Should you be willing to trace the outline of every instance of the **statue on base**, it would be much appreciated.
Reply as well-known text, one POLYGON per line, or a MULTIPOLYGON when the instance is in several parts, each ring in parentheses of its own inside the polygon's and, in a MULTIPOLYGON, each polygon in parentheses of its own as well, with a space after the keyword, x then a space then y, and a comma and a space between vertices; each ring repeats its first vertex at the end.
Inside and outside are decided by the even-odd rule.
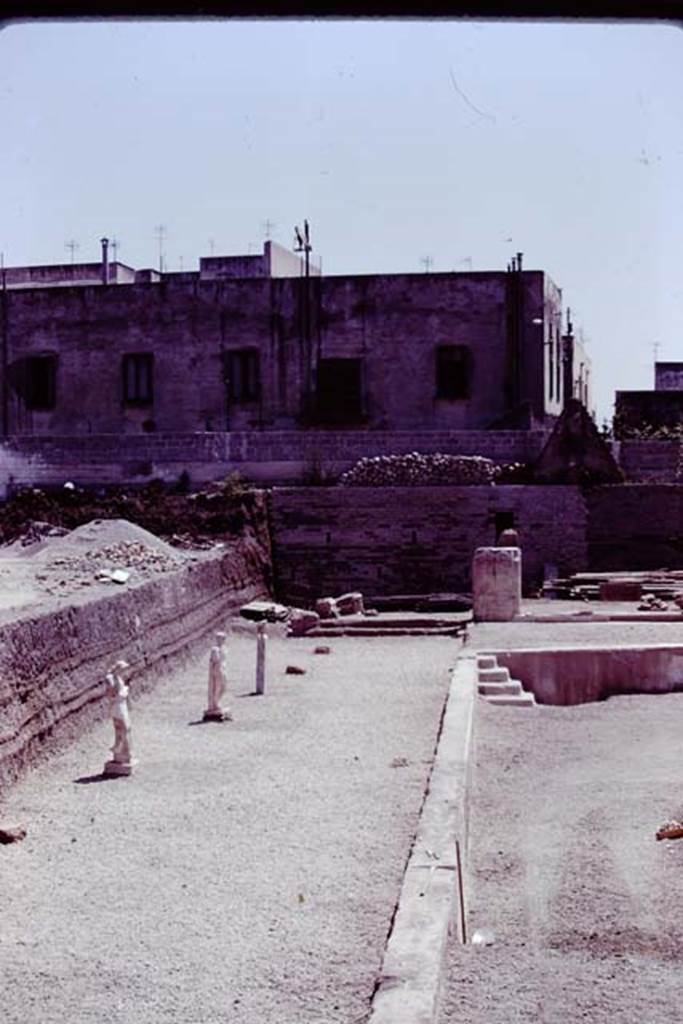
POLYGON ((103 775, 131 775, 136 762, 131 753, 131 725, 128 704, 129 688, 124 679, 122 673, 130 667, 125 660, 118 660, 106 676, 106 690, 110 705, 110 712, 114 727, 114 743, 112 747, 112 758, 106 762, 103 771, 103 775))
POLYGON ((203 715, 203 721, 221 721, 232 720, 232 715, 229 709, 221 706, 221 700, 225 693, 228 685, 227 644, 227 633, 218 631, 215 635, 216 643, 210 650, 208 684, 208 706, 203 715))

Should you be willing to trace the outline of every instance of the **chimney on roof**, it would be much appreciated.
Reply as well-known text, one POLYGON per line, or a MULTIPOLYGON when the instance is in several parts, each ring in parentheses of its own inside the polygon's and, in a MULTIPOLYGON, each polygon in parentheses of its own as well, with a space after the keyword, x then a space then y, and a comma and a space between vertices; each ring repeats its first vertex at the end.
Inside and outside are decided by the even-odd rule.
POLYGON ((109 244, 109 239, 105 237, 101 238, 102 254, 102 282, 104 285, 108 284, 109 274, 108 248, 109 244))
POLYGON ((520 273, 522 270, 522 261, 523 253, 518 251, 517 256, 517 269, 520 273))

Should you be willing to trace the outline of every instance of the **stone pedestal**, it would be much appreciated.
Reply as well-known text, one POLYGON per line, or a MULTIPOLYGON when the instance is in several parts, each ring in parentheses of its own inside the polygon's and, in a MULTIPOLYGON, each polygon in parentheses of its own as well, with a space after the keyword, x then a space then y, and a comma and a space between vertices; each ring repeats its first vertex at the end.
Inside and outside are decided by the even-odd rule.
POLYGON ((473 592, 473 613, 475 621, 511 621, 521 610, 521 550, 517 547, 498 547, 496 548, 478 548, 475 553, 472 570, 473 592))
POLYGON ((202 720, 205 722, 211 721, 215 722, 232 721, 233 717, 230 711, 223 709, 207 709, 203 714, 202 720))
POLYGON ((105 776, 131 776, 138 760, 134 758, 127 761, 122 761, 110 760, 105 763, 102 774, 105 776))

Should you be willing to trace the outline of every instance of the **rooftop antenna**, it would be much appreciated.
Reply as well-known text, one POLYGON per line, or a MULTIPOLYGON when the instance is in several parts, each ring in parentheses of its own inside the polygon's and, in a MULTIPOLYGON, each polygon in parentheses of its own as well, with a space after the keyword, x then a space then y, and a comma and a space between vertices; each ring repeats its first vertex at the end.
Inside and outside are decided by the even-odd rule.
POLYGON ((157 238, 159 251, 159 268, 160 272, 164 273, 164 249, 163 245, 166 234, 166 227, 164 224, 155 225, 155 234, 157 238))
POLYGON ((312 245, 310 241, 310 233, 308 221, 304 219, 304 228, 303 235, 298 226, 295 226, 295 239, 294 252, 304 252, 305 273, 305 277, 309 278, 310 262, 310 253, 312 250, 312 245))
POLYGON ((110 243, 113 253, 113 262, 117 262, 118 252, 120 245, 120 241, 115 237, 112 238, 110 243))
POLYGON ((431 256, 426 256, 421 258, 420 262, 424 267, 424 272, 429 273, 433 265, 433 260, 431 256))
POLYGON ((74 262, 74 255, 75 251, 79 248, 79 243, 74 240, 75 239, 71 239, 65 244, 65 248, 69 250, 71 258, 70 261, 72 265, 74 262))
POLYGON ((213 256, 215 251, 215 242, 213 238, 210 238, 208 241, 210 255, 213 256))
POLYGON ((270 240, 273 231, 276 226, 277 225, 268 218, 262 222, 262 229, 266 240, 270 240))

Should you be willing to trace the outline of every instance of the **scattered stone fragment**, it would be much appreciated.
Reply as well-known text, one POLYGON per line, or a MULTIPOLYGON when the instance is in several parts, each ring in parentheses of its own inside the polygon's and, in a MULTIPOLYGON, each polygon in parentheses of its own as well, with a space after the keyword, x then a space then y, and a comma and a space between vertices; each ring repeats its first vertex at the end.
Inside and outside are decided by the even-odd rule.
POLYGON ((320 619, 330 619, 338 617, 339 613, 339 609, 334 598, 330 597, 326 597, 317 600, 315 604, 315 612, 319 615, 320 619))
POLYGON ((409 761, 405 757, 401 756, 400 757, 396 757, 390 762, 390 767, 395 768, 405 767, 409 766, 409 761))
POLYGON ((663 824, 657 831, 656 836, 656 840, 683 838, 683 822, 673 820, 663 824))
POLYGON ((27 833, 25 828, 21 827, 17 827, 15 828, 7 828, 9 829, 0 828, 0 844, 7 845, 23 840, 26 836, 27 833))
POLYGON ((291 611, 284 605, 269 601, 254 600, 241 607, 239 612, 240 616, 252 621, 284 621, 288 619, 291 611))
POLYGON ((292 608, 289 623, 289 635, 294 636, 301 636, 313 629, 318 625, 320 618, 317 613, 309 610, 297 608, 292 608))
POLYGON ((363 611, 363 595, 359 592, 348 592, 336 598, 336 604, 340 615, 346 615, 361 614, 363 611))
POLYGON ((293 665, 288 665, 286 668, 285 673, 291 675, 301 675, 306 674, 306 669, 299 666, 293 665))
POLYGON ((326 655, 331 653, 331 647, 324 645, 319 646, 315 647, 313 653, 319 655, 326 655))

